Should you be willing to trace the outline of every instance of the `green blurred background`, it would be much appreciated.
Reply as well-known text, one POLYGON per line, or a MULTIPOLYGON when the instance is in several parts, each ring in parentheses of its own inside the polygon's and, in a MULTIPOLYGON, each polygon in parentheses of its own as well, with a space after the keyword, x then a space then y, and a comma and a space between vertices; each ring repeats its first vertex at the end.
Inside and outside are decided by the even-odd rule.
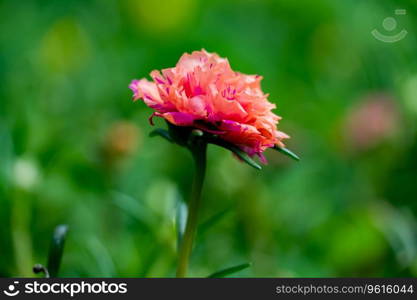
POLYGON ((60 276, 82 276, 161 277, 174 275, 176 256, 175 213, 178 202, 187 197, 192 175, 192 161, 185 149, 147 135, 152 129, 147 119, 151 112, 141 101, 133 103, 127 87, 131 79, 146 77, 151 70, 174 66, 181 54, 203 48, 228 58, 233 68, 242 72, 264 75, 263 89, 278 106, 277 113, 283 117, 279 128, 293 137, 286 145, 303 158, 297 163, 273 151, 266 152, 269 163, 260 173, 239 162, 223 149, 210 148, 208 174, 204 192, 200 227, 191 263, 190 276, 205 276, 222 268, 252 261, 252 267, 235 275, 260 277, 283 276, 417 276, 417 39, 417 1, 258 0, 248 1, 145 0, 117 1, 30 1, 0 0, 0 276, 33 276, 31 269, 34 263, 46 263, 50 239, 55 226, 64 223, 70 226, 60 276), (389 36, 406 29, 409 35, 395 43, 384 43, 370 35, 373 28, 389 36), (390 32, 383 28, 383 19, 394 16, 398 26, 390 32), (396 8, 406 9, 407 15, 395 16, 396 8))

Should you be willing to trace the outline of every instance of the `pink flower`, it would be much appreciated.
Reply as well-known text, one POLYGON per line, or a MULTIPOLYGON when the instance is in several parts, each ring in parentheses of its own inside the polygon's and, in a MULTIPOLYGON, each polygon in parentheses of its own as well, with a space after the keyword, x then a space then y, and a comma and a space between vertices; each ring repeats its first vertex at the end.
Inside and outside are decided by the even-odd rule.
POLYGON ((268 94, 264 94, 260 87, 261 75, 246 75, 232 70, 227 59, 220 57, 216 54, 201 50, 189 54, 185 53, 174 68, 163 69, 162 73, 156 70, 151 72, 152 82, 145 79, 133 80, 129 87, 134 93, 133 100, 142 99, 150 107, 155 110, 151 117, 156 116, 162 117, 174 125, 193 127, 216 134, 221 138, 236 145, 251 156, 256 155, 260 156, 261 160, 266 161, 261 153, 268 148, 277 145, 284 148, 282 140, 290 137, 277 129, 278 120, 282 119, 271 111, 277 106, 268 101, 268 94))

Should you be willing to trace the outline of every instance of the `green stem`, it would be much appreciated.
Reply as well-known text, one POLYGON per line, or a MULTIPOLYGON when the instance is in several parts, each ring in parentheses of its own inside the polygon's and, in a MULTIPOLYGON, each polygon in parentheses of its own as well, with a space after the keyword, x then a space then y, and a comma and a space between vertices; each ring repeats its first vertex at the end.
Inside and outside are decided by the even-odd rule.
POLYGON ((194 158, 195 166, 195 171, 190 201, 188 204, 188 213, 185 231, 179 250, 178 266, 177 267, 176 277, 186 277, 188 265, 198 222, 198 214, 200 206, 202 189, 205 176, 206 164, 206 159, 207 145, 205 141, 197 140, 190 149, 194 158))

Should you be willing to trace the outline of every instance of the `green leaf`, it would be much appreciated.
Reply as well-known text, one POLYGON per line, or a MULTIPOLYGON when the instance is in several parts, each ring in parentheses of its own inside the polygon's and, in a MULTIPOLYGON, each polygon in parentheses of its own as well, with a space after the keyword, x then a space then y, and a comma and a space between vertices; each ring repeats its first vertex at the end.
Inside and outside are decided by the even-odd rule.
POLYGON ((177 243, 178 249, 181 244, 182 240, 185 230, 188 212, 188 208, 187 206, 182 199, 179 199, 178 201, 176 215, 176 221, 177 239, 177 243))
POLYGON ((208 138, 208 142, 224 148, 227 149, 235 154, 240 159, 256 169, 260 170, 262 169, 260 165, 255 162, 249 155, 238 147, 233 144, 217 138, 208 138))
POLYGON ((59 269, 63 253, 64 246, 66 237, 68 230, 68 225, 58 225, 55 229, 53 235, 49 254, 47 270, 48 270, 51 277, 57 277, 59 269))
POLYGON ((197 231, 198 232, 198 236, 202 236, 203 235, 212 227, 222 220, 226 215, 232 211, 233 210, 229 207, 215 214, 209 218, 205 221, 200 224, 197 231))
POLYGON ((272 148, 275 150, 284 154, 297 161, 301 160, 300 159, 299 156, 294 153, 288 149, 287 148, 283 148, 276 145, 272 148))
POLYGON ((224 269, 214 273, 208 276, 208 278, 223 278, 227 276, 238 272, 247 268, 251 266, 251 263, 244 263, 246 264, 242 264, 224 269))
POLYGON ((158 128, 154 130, 148 135, 151 137, 159 136, 163 138, 172 143, 173 142, 174 142, 170 134, 167 130, 160 128, 158 128))

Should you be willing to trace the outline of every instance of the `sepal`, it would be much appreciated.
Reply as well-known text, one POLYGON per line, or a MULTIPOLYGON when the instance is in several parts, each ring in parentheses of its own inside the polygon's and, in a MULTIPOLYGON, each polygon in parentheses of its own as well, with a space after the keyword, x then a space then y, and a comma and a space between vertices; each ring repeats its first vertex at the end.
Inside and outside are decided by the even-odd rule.
POLYGON ((280 147, 276 145, 272 148, 275 150, 282 153, 287 156, 297 161, 301 161, 300 160, 299 156, 294 153, 288 149, 286 148, 280 147))

